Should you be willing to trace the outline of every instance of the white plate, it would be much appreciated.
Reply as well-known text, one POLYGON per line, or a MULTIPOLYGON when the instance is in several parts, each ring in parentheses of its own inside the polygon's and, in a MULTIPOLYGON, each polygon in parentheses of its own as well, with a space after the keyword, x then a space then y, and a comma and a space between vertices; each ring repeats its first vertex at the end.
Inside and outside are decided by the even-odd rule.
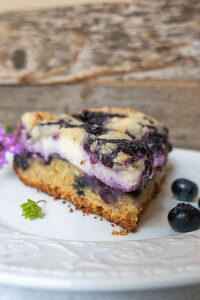
POLYGON ((182 285, 200 282, 200 230, 184 234, 177 234, 168 226, 167 215, 170 209, 179 202, 172 197, 170 189, 172 181, 176 178, 185 177, 200 184, 200 152, 176 149, 170 154, 168 166, 168 174, 162 190, 156 199, 152 201, 142 219, 137 233, 124 236, 115 236, 111 235, 113 229, 119 230, 117 226, 113 228, 110 223, 99 218, 95 219, 93 215, 85 216, 79 211, 69 212, 68 203, 63 204, 61 200, 55 202, 52 198, 29 187, 24 186, 13 172, 11 163, 0 172, 1 191, 0 198, 0 282, 8 284, 46 288, 73 290, 92 290, 96 291, 111 290, 135 290, 182 285), (20 204, 25 203, 28 198, 36 201, 42 199, 48 200, 46 204, 41 204, 45 217, 32 221, 22 218, 20 204))

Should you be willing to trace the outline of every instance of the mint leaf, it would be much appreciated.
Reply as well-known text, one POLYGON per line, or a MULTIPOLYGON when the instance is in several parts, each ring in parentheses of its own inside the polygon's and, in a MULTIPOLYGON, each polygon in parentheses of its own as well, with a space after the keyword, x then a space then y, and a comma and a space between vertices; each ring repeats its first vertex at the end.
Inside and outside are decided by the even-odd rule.
POLYGON ((37 218, 43 218, 42 211, 41 207, 37 204, 41 202, 47 202, 44 200, 40 200, 36 202, 30 199, 27 199, 27 202, 20 205, 23 211, 22 214, 26 219, 29 218, 32 220, 36 219, 37 218))

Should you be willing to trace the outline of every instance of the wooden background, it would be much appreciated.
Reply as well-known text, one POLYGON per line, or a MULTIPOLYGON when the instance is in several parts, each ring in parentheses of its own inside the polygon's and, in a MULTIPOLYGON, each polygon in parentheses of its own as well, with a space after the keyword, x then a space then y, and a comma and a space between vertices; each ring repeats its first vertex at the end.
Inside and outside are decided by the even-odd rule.
POLYGON ((171 1, 163 0, 135 0, 128 3, 115 3, 80 5, 75 7, 53 8, 31 11, 25 11, 0 14, 0 121, 5 121, 14 129, 20 116, 24 111, 41 110, 46 110, 57 113, 64 112, 74 112, 83 108, 106 105, 129 107, 141 110, 152 115, 167 125, 170 129, 172 142, 175 146, 187 148, 200 149, 200 0, 175 0, 171 1))

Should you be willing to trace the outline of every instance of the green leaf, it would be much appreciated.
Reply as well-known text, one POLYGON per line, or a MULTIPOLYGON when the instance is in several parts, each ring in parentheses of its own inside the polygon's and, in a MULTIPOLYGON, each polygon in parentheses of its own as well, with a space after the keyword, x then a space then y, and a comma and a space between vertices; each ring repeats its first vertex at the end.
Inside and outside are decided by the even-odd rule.
POLYGON ((23 217, 24 215, 25 219, 30 218, 30 220, 33 220, 37 218, 43 218, 42 211, 41 207, 39 206, 38 205, 39 202, 47 202, 44 200, 40 200, 36 202, 30 199, 27 199, 27 202, 19 206, 22 208, 23 211, 22 214, 23 217))
POLYGON ((8 125, 6 124, 8 123, 3 122, 2 125, 6 132, 8 134, 12 132, 8 125))

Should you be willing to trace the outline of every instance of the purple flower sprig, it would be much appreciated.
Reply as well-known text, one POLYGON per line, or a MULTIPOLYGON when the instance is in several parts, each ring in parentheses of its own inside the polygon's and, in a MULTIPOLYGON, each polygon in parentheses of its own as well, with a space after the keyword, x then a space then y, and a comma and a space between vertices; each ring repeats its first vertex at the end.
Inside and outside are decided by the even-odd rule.
POLYGON ((15 141, 15 136, 12 134, 6 134, 6 132, 4 128, 0 122, 0 169, 5 165, 3 164, 7 164, 8 162, 6 155, 8 152, 14 154, 18 154, 20 151, 20 147, 15 141))

